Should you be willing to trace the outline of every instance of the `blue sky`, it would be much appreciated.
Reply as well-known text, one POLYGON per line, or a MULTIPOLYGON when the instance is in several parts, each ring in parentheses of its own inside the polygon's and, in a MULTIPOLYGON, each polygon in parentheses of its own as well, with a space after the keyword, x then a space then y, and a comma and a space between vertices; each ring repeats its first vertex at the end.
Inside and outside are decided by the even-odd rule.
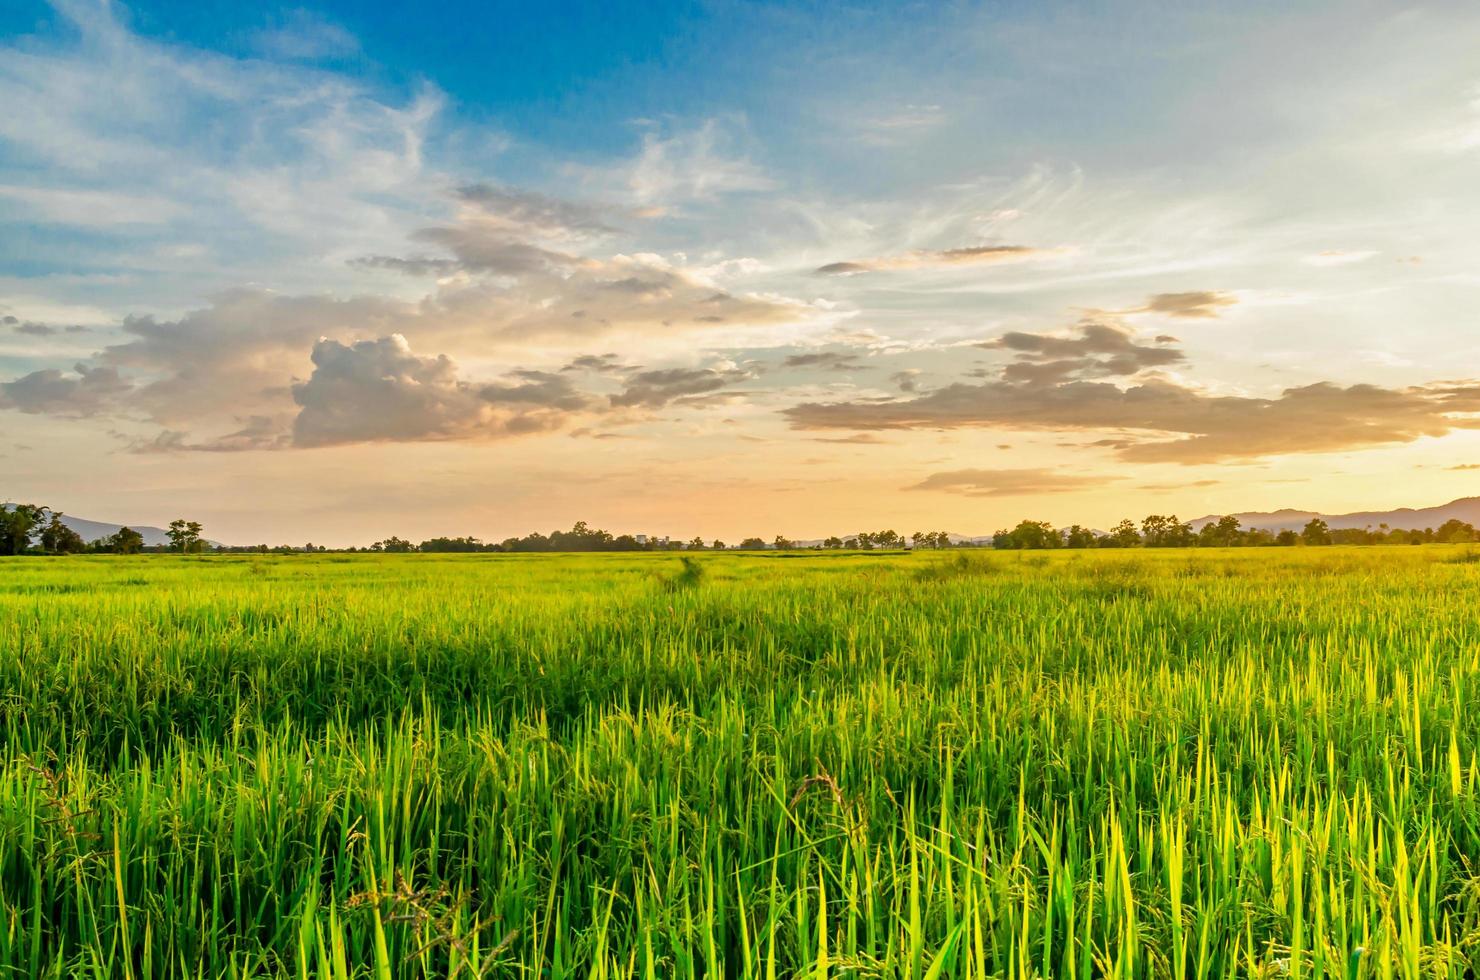
POLYGON ((0 237, 0 460, 12 475, 0 492, 98 518, 156 522, 188 509, 228 536, 354 541, 416 514, 401 532, 503 534, 583 519, 662 533, 819 535, 890 520, 976 533, 1025 516, 1106 524, 1147 509, 1203 513, 1289 504, 1329 509, 1429 503, 1470 492, 1476 406, 1476 165, 1480 148, 1480 13, 1462 4, 1297 4, 442 4, 416 14, 363 3, 286 6, 14 0, 0 12, 0 237), (77 479, 78 458, 103 479, 77 479))

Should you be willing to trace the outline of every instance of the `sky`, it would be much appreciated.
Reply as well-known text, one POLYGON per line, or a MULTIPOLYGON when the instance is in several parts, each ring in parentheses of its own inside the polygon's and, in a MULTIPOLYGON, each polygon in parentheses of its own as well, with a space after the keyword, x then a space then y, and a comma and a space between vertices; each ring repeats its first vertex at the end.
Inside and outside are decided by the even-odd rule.
POLYGON ((1473 4, 1311 3, 436 3, 409 17, 403 5, 5 0, 0 18, 0 495, 103 521, 156 525, 187 516, 227 543, 362 545, 386 536, 472 535, 489 540, 585 522, 621 533, 810 538, 884 528, 986 534, 1025 518, 1106 528, 1121 519, 1295 507, 1330 512, 1437 504, 1480 491, 1480 8, 1473 4))

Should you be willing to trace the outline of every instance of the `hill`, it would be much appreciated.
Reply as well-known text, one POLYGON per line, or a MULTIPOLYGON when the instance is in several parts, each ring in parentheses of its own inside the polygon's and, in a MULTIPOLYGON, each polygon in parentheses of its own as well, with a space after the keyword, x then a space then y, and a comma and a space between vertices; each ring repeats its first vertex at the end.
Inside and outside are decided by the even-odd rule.
MULTIPOLYGON (((1326 514, 1310 511, 1285 509, 1269 512, 1244 512, 1234 514, 1243 526, 1278 532, 1285 529, 1300 530, 1312 518, 1321 517, 1332 529, 1375 527, 1386 523, 1390 528, 1411 529, 1437 528, 1447 520, 1457 519, 1480 527, 1480 497, 1465 497, 1431 508, 1403 508, 1381 511, 1362 511, 1344 514, 1326 514)), ((1207 515, 1191 522, 1196 529, 1217 520, 1221 515, 1207 515)))

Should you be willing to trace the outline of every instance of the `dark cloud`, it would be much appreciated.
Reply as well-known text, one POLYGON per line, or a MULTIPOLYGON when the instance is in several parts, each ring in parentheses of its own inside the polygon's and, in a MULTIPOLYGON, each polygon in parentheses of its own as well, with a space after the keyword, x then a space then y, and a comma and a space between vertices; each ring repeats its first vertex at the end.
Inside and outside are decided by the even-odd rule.
POLYGON ((1155 313, 1178 318, 1194 319, 1218 317, 1222 308, 1236 304, 1238 298, 1228 293, 1216 291, 1192 291, 1186 292, 1156 294, 1150 297, 1144 306, 1133 311, 1155 313))
POLYGON ((1065 431, 1121 430, 1130 434, 1103 441, 1124 459, 1145 462, 1203 463, 1293 453, 1328 452, 1410 441, 1463 428, 1480 428, 1480 382, 1446 383, 1401 389, 1322 383, 1287 389, 1277 398, 1211 395, 1164 380, 1151 380, 1125 388, 1106 382, 1017 383, 1001 380, 977 384, 955 383, 911 399, 798 405, 784 412, 795 428, 870 430, 973 427, 1065 431))
POLYGON ((417 277, 446 276, 462 269, 462 263, 455 259, 424 257, 365 256, 351 260, 350 264, 362 268, 390 270, 417 277))
POLYGON ((0 407, 31 414, 47 414, 73 418, 93 416, 114 411, 134 387, 112 367, 93 367, 80 363, 74 366, 72 375, 53 369, 38 370, 9 382, 0 383, 0 407))
POLYGON ((611 405, 620 408, 640 407, 659 408, 673 402, 687 402, 697 397, 717 392, 733 383, 750 377, 746 372, 732 369, 727 370, 675 368, 640 372, 629 377, 624 391, 610 397, 611 405))
POLYGON ((867 272, 936 267, 949 267, 999 263, 1045 257, 1059 254, 1059 250, 1016 245, 994 245, 938 250, 915 251, 899 255, 868 259, 836 262, 823 265, 814 270, 817 275, 849 275, 867 272))
POLYGON ((16 333, 24 335, 43 337, 55 335, 61 331, 57 327, 40 323, 28 322, 19 325, 14 328, 16 333))
POLYGON ((1059 472, 1041 469, 1010 469, 1004 470, 964 469, 933 474, 924 480, 904 489, 942 491, 977 497, 1003 497, 1068 492, 1105 484, 1114 478, 1059 472))
POLYGON ((890 375, 890 381, 894 383, 901 392, 914 393, 918 391, 918 377, 921 372, 917 369, 905 369, 890 375))
POLYGON ((447 356, 417 357, 402 336, 395 335, 348 345, 322 339, 313 350, 314 373, 307 382, 293 386, 293 397, 301 409, 293 424, 293 443, 302 447, 378 441, 415 441, 490 438, 549 430, 560 427, 589 402, 559 376, 538 372, 518 372, 515 383, 475 386, 460 379, 455 365, 447 356))
POLYGON ((814 351, 787 356, 782 363, 783 368, 814 368, 833 371, 849 371, 859 369, 858 355, 827 351, 814 351))
POLYGON ((580 371, 587 371, 597 373, 628 373, 637 369, 623 364, 621 357, 613 352, 599 355, 582 355, 577 357, 560 369, 565 372, 580 371))
POLYGON ((1148 346, 1136 343, 1133 331, 1119 324, 1090 321, 1078 325, 1071 336, 1012 332, 978 345, 983 348, 1009 350, 1019 355, 1018 360, 1004 369, 1003 378, 1008 381, 1038 384, 1055 383, 1075 378, 1129 376, 1150 368, 1174 364, 1184 360, 1184 354, 1176 348, 1148 346))
POLYGON ((456 191, 458 199, 477 207, 486 214, 534 231, 545 233, 606 235, 617 231, 603 218, 603 209, 591 205, 563 200, 530 191, 479 183, 463 186, 456 191))

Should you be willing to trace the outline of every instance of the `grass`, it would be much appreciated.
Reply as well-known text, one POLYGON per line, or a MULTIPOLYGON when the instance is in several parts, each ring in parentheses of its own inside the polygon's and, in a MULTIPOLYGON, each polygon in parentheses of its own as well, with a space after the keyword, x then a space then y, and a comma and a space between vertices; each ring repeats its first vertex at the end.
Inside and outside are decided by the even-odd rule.
POLYGON ((1463 977, 1480 971, 1480 615, 1480 568, 1463 550, 1439 546, 1051 554, 606 556, 100 557, 0 560, 0 975, 35 977, 902 977, 1463 977))

